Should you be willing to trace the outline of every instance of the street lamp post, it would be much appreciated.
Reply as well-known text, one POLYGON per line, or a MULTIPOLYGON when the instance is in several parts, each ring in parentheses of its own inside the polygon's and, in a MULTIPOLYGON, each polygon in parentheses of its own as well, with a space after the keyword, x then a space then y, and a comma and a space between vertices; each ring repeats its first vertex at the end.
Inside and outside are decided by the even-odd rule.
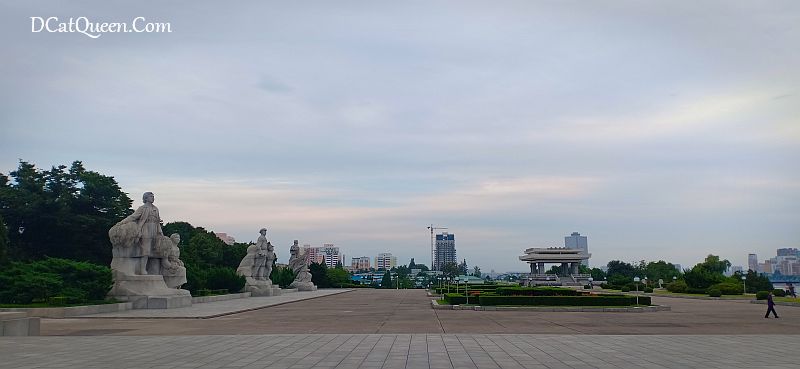
POLYGON ((588 279, 589 283, 589 285, 593 290, 593 277, 589 277, 588 279))
POLYGON ((746 294, 746 276, 743 275, 741 278, 743 282, 743 294, 746 294))
POLYGON ((639 305, 638 292, 638 283, 640 282, 640 278, 638 277, 634 277, 635 286, 636 290, 636 303, 637 307, 639 305))
POLYGON ((529 285, 527 286, 532 287, 532 277, 529 277, 529 279, 528 277, 529 285))

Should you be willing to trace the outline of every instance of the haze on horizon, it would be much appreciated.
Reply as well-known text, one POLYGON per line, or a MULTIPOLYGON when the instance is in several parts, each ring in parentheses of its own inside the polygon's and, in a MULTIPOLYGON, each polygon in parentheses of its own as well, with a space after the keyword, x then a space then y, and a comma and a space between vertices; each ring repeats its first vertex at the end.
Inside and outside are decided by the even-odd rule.
POLYGON ((115 2, 87 1, 80 4, 42 1, 0 4, 0 38, 4 50, 0 65, 0 172, 9 173, 23 159, 44 168, 81 159, 88 169, 114 176, 138 207, 143 191, 153 191, 165 222, 181 220, 249 242, 265 225, 282 262, 294 238, 314 246, 334 242, 349 257, 391 252, 402 262, 430 263, 429 223, 448 227, 456 236, 458 258, 487 271, 527 270, 517 258, 526 247, 563 246, 563 237, 575 230, 588 237, 592 267, 611 261, 665 260, 689 267, 712 253, 745 266, 747 253, 756 252, 763 261, 781 247, 800 247, 800 90, 800 4, 794 1, 754 2, 704 1, 690 3, 596 2, 328 2, 115 2), (171 34, 107 34, 95 40, 78 34, 30 33, 30 16, 87 17, 99 21, 128 21, 137 16, 173 23, 171 34))

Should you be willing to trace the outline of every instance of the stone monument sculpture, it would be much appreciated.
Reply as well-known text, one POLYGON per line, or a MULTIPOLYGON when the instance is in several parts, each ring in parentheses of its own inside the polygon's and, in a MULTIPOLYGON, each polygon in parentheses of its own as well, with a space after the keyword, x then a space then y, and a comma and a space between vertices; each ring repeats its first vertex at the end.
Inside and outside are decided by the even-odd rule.
POLYGON ((114 225, 109 231, 109 237, 112 244, 112 258, 111 267, 114 284, 108 295, 122 301, 132 301, 135 308, 167 308, 191 306, 191 296, 189 291, 178 288, 186 281, 185 269, 179 259, 176 240, 163 235, 158 208, 154 204, 154 194, 146 191, 143 195, 143 204, 132 214, 114 225), (166 284, 170 280, 170 287, 166 284))
POLYGON ((273 286, 272 282, 269 277, 271 273, 273 264, 276 259, 276 255, 273 247, 266 237, 267 229, 263 228, 259 231, 260 235, 256 243, 248 247, 247 253, 240 263, 236 273, 245 277, 246 281, 243 291, 247 292, 251 292, 251 296, 271 296, 280 294, 280 288, 273 286))
POLYGON ((290 284, 289 288, 295 288, 299 291, 313 291, 318 288, 312 283, 312 277, 310 273, 304 257, 300 252, 300 248, 298 244, 298 240, 294 240, 294 242, 290 249, 290 255, 289 266, 296 275, 295 280, 290 284))
POLYGON ((180 251, 179 247, 180 239, 180 234, 174 233, 168 238, 172 241, 172 246, 166 258, 160 259, 162 260, 161 273, 164 277, 166 285, 171 288, 175 288, 179 289, 183 284, 187 283, 185 266, 180 259, 180 251))

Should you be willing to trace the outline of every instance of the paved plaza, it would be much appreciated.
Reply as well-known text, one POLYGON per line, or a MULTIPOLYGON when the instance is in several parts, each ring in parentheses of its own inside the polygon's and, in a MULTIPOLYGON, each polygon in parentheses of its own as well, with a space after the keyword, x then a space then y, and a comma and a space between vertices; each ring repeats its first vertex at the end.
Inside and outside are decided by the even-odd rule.
POLYGON ((202 368, 284 368, 299 369, 322 368, 380 368, 389 369, 422 368, 534 368, 557 369, 602 368, 708 368, 731 369, 737 368, 786 369, 798 367, 797 356, 790 354, 800 346, 800 336, 698 336, 626 336, 556 335, 416 334, 355 335, 351 334, 292 334, 282 335, 121 337, 25 337, 0 339, 0 367, 20 369, 47 368, 122 369, 126 368, 175 369, 202 368))
MULTIPOLYGON (((352 334, 401 333, 569 334, 649 335, 654 334, 800 334, 800 307, 776 307, 782 319, 764 319, 765 306, 744 301, 680 299, 653 297, 654 304, 670 305, 671 311, 644 313, 485 311, 433 310, 424 290, 387 290, 357 289, 349 292, 208 319, 42 319, 42 335, 210 335, 310 333, 352 334)), ((139 310, 132 313, 159 316, 176 312, 139 310)), ((222 310, 237 302, 233 301, 218 305, 222 310)))
MULTIPOLYGON (((206 319, 161 317, 157 319, 143 319, 139 317, 42 319, 42 337, 0 337, 0 368, 223 368, 505 368, 799 368, 800 364, 796 351, 800 343, 800 307, 779 307, 780 319, 763 319, 765 306, 741 301, 675 299, 654 297, 654 303, 671 305, 672 311, 648 313, 620 313, 435 310, 430 307, 430 299, 422 290, 355 290, 206 319)), ((165 311, 152 311, 157 316, 165 311)))

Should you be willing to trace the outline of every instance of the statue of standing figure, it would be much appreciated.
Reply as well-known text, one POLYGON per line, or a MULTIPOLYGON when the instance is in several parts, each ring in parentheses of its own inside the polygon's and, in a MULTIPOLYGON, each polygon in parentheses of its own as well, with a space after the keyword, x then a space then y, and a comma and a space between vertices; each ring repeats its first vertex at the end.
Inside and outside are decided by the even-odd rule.
POLYGON ((112 246, 112 259, 111 266, 114 284, 108 295, 123 301, 134 301, 134 308, 162 308, 192 305, 189 291, 180 289, 181 284, 186 283, 186 271, 179 257, 180 253, 178 247, 179 237, 176 233, 170 237, 164 236, 161 226, 161 221, 158 208, 154 205, 154 194, 146 191, 143 195, 143 204, 136 211, 113 226, 109 231, 109 236, 112 246))
POLYGON ((290 255, 289 266, 296 275, 295 280, 290 284, 289 288, 296 288, 300 291, 313 291, 318 288, 313 284, 311 275, 308 268, 304 255, 301 254, 299 245, 298 244, 298 240, 294 240, 293 244, 290 248, 290 255))
MULTIPOLYGON (((237 274, 245 277, 246 281, 244 289, 245 292, 251 292, 251 296, 273 296, 276 292, 270 279, 273 264, 276 259, 276 255, 273 247, 266 237, 267 229, 263 228, 259 230, 260 235, 256 243, 249 246, 245 255, 237 269, 237 274)), ((277 294, 281 290, 277 287, 277 294)))
POLYGON ((259 231, 260 235, 255 246, 255 252, 253 265, 251 274, 254 279, 259 280, 269 280, 274 262, 277 257, 274 252, 274 248, 271 243, 267 240, 266 236, 267 228, 263 228, 259 231))

